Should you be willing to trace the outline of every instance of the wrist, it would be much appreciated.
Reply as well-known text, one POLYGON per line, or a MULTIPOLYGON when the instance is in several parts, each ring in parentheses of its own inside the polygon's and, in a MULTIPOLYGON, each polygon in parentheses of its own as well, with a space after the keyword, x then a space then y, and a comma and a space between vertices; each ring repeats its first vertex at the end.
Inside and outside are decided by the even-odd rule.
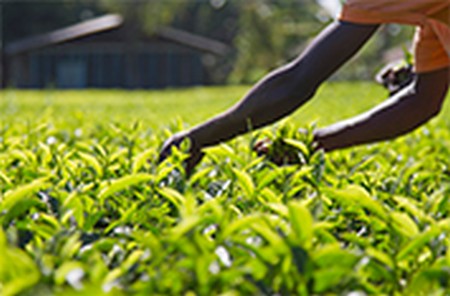
POLYGON ((186 131, 184 135, 184 138, 187 138, 189 141, 190 148, 188 149, 192 152, 200 151, 203 148, 200 141, 199 142, 198 136, 192 131, 194 130, 188 130, 190 131, 186 131))

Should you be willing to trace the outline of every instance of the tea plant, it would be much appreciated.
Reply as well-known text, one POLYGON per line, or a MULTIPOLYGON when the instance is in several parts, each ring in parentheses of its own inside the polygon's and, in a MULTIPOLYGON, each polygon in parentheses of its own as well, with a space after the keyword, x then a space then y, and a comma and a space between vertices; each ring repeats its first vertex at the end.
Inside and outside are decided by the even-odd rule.
POLYGON ((450 132, 444 123, 435 122, 411 135, 392 142, 327 154, 312 149, 311 136, 296 131, 300 126, 290 123, 252 134, 207 150, 205 158, 189 178, 184 173, 183 162, 187 145, 183 146, 161 164, 156 162, 159 147, 167 136, 183 128, 180 124, 153 132, 138 122, 108 123, 106 113, 86 134, 73 125, 54 125, 57 114, 25 123, 2 124, 0 134, 0 295, 325 295, 448 295, 450 288, 450 202, 450 173, 448 168, 450 156, 450 132), (266 137, 282 145, 296 161, 274 164, 269 157, 259 156, 251 149, 255 143, 266 137))

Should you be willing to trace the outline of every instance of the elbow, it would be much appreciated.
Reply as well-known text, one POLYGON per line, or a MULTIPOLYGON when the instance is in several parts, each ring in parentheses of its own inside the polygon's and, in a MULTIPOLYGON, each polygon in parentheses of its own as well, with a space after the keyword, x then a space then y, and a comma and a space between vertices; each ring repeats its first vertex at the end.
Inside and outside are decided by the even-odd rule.
POLYGON ((415 94, 414 96, 417 102, 416 107, 418 112, 422 113, 424 117, 425 121, 427 121, 439 115, 442 109, 449 87, 448 70, 445 70, 420 76, 415 87, 415 94))
POLYGON ((442 104, 436 104, 435 106, 431 106, 430 110, 429 111, 429 119, 431 119, 437 117, 440 113, 442 109, 442 104))
POLYGON ((444 99, 445 101, 447 91, 443 91, 438 94, 435 94, 432 99, 428 100, 424 100, 421 107, 424 110, 427 117, 427 120, 429 120, 436 117, 441 113, 443 107, 444 99))
POLYGON ((415 108, 419 125, 425 124, 426 123, 439 115, 442 109, 442 105, 443 98, 442 100, 430 101, 426 100, 422 100, 415 105, 415 108))

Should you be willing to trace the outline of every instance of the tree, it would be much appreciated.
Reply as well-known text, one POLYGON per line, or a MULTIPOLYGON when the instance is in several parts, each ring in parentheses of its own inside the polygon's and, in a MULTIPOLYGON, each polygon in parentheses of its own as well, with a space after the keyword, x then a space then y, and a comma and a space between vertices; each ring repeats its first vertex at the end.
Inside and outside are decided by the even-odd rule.
POLYGON ((319 31, 322 26, 316 17, 319 8, 312 0, 287 0, 283 1, 263 0, 250 0, 240 2, 240 8, 239 31, 235 39, 235 45, 238 51, 237 63, 232 76, 233 81, 251 83, 261 77, 263 72, 275 67, 298 54, 300 47, 306 43, 311 37, 319 31))

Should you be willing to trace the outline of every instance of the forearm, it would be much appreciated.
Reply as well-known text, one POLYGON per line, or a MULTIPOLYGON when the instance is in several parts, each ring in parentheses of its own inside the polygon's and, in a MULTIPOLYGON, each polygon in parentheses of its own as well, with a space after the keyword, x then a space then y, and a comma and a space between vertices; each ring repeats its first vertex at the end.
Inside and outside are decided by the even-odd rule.
POLYGON ((310 95, 304 93, 296 97, 293 95, 295 86, 295 79, 291 77, 289 65, 285 67, 273 72, 253 87, 247 95, 237 104, 225 112, 190 130, 188 135, 198 148, 200 148, 217 144, 235 137, 251 130, 256 129, 274 122, 292 112, 303 102, 305 97, 310 97, 310 95))
POLYGON ((291 63, 273 72, 261 81, 245 96, 241 102, 226 112, 190 130, 187 134, 197 148, 213 145, 230 139, 251 129, 255 129, 274 122, 290 113, 307 101, 314 93, 316 88, 358 51, 379 27, 375 25, 357 25, 348 23, 338 22, 327 27, 303 53, 303 54, 291 63))
POLYGON ((444 69, 433 73, 422 75, 418 79, 416 85, 409 90, 405 90, 371 110, 363 114, 327 127, 317 130, 315 134, 315 138, 319 145, 327 151, 348 147, 356 145, 391 139, 411 131, 423 124, 438 113, 446 94, 448 87, 448 69, 444 69))

